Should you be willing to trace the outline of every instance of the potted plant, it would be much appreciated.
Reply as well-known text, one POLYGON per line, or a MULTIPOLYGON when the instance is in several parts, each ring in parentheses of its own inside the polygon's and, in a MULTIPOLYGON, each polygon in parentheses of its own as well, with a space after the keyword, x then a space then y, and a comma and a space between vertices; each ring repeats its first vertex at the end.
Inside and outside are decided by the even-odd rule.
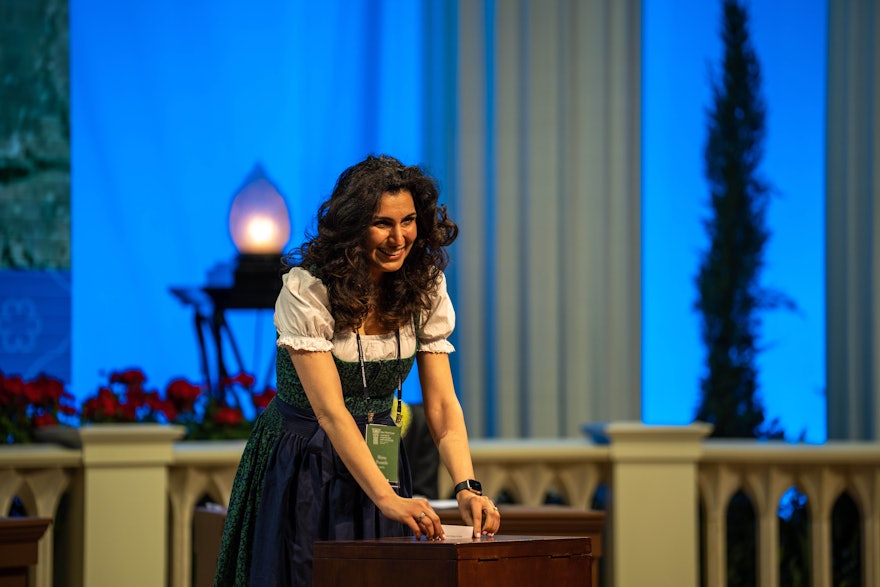
POLYGON ((0 372, 0 443, 5 444, 35 442, 37 430, 60 424, 75 423, 77 410, 74 405, 74 397, 64 389, 64 383, 60 380, 43 374, 31 380, 26 380, 20 376, 8 376, 0 372))

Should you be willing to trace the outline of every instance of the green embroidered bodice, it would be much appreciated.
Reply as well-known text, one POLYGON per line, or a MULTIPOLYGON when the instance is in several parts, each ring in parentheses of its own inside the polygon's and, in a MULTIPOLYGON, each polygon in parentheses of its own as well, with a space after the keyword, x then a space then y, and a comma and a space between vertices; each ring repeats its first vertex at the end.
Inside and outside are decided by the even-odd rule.
MULTIPOLYGON (((378 413, 391 409, 398 385, 398 362, 396 358, 387 360, 365 361, 366 378, 371 399, 370 404, 373 412, 378 413)), ((290 405, 301 408, 312 409, 286 348, 278 346, 276 358, 277 390, 278 397, 290 405)), ((350 413, 357 415, 367 414, 359 363, 343 361, 332 355, 341 380, 345 404, 350 413)), ((399 362, 400 378, 404 381, 411 370, 415 360, 415 354, 408 357, 402 357, 399 362)))

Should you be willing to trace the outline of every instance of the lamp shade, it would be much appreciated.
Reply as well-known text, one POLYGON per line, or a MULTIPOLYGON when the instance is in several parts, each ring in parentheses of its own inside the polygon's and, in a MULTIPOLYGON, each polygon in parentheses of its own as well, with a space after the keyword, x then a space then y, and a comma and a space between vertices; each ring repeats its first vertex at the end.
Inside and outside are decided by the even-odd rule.
POLYGON ((240 254, 272 254, 281 253, 289 240, 291 227, 288 209, 284 200, 275 187, 266 177, 258 164, 243 186, 233 199, 229 217, 229 227, 231 238, 240 254))

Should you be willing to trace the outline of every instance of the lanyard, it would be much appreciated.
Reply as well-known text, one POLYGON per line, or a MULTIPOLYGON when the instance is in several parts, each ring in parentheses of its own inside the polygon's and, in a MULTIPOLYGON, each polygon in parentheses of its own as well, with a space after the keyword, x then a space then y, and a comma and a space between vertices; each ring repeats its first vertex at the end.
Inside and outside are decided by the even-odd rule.
MULTIPOLYGON (((356 337, 358 352, 358 360, 362 378, 362 383, 365 403, 368 413, 368 423, 373 423, 374 413, 370 408, 370 396, 366 379, 365 366, 365 361, 360 334, 356 330, 356 337)), ((396 424, 399 426, 402 420, 402 386, 401 363, 401 345, 400 332, 398 328, 396 332, 397 352, 397 358, 396 362, 398 379, 397 396, 397 405, 396 424)))

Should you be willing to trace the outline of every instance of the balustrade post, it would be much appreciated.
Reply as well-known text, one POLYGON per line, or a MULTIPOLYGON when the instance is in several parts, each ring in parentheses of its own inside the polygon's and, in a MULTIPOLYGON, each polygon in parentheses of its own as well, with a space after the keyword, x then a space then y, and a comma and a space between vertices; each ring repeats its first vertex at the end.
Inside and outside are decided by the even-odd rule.
POLYGON ((81 568, 74 569, 73 584, 80 584, 91 586, 125 585, 129 587, 154 587, 166 584, 168 575, 167 553, 168 525, 168 467, 173 458, 173 442, 183 437, 184 427, 141 423, 88 425, 78 429, 59 429, 46 438, 81 448, 83 468, 76 492, 76 517, 81 520, 81 568))
POLYGON ((697 423, 686 426, 649 426, 638 423, 621 422, 608 424, 605 432, 611 442, 610 453, 612 473, 611 515, 613 520, 611 542, 611 573, 615 587, 637 587, 660 584, 681 587, 696 587, 699 583, 698 462, 702 452, 701 442, 712 430, 709 424, 697 423))

